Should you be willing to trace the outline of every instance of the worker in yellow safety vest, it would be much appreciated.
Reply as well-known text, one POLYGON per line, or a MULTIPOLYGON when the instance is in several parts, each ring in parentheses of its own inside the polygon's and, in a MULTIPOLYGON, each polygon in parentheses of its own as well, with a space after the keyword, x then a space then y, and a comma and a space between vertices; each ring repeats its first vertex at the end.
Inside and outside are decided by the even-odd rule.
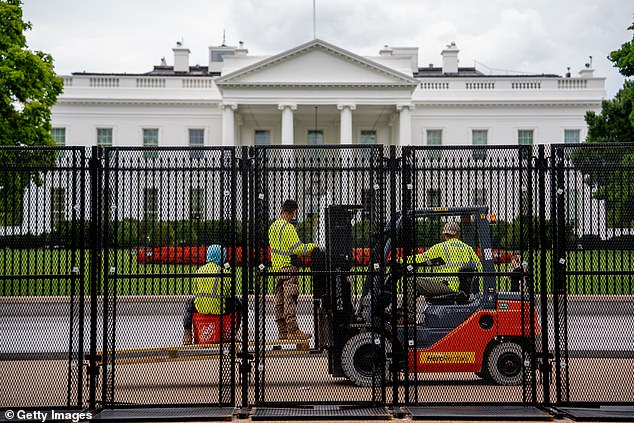
POLYGON ((271 269, 275 274, 275 305, 274 309, 276 322, 279 333, 279 339, 296 339, 303 340, 311 338, 311 334, 301 331, 298 326, 296 313, 299 295, 297 267, 292 259, 298 255, 305 255, 319 247, 313 243, 302 243, 292 222, 296 218, 298 211, 298 203, 294 200, 287 200, 283 203, 280 218, 273 222, 269 229, 268 234, 271 257, 271 269))
MULTIPOLYGON (((467 269, 474 271, 482 271, 482 263, 472 247, 459 239, 461 232, 458 222, 449 221, 444 225, 442 233, 444 241, 434 245, 424 252, 408 258, 407 262, 430 266, 434 273, 440 274, 445 273, 452 273, 456 274, 467 269)), ((458 275, 440 275, 429 277, 420 276, 416 278, 416 295, 408 295, 408 309, 411 318, 415 312, 416 297, 421 295, 426 298, 457 293, 456 302, 465 302, 469 294, 460 290, 460 282, 458 275)), ((399 262, 403 261, 402 257, 399 262)))
MULTIPOLYGON (((240 300, 236 297, 231 297, 231 278, 224 271, 222 266, 225 261, 226 254, 226 250, 219 245, 215 244, 208 247, 206 253, 206 264, 197 269, 197 273, 207 275, 194 278, 194 296, 186 303, 183 323, 184 327, 183 344, 188 345, 192 344, 193 337, 192 330, 192 319, 195 312, 203 314, 221 315, 240 310, 240 300)), ((239 325, 239 316, 236 320, 236 325, 239 325)))

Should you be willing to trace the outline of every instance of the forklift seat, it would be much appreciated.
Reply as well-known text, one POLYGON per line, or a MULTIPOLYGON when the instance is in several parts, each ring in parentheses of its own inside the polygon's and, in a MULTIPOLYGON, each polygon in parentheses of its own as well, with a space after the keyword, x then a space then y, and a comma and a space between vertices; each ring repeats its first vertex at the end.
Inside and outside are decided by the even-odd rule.
POLYGON ((471 273, 476 271, 475 263, 470 263, 460 268, 458 277, 459 281, 459 290, 466 294, 468 296, 475 293, 479 292, 479 286, 475 286, 477 282, 478 284, 479 278, 471 273))
POLYGON ((457 292, 448 294, 426 297, 425 300, 427 304, 434 305, 452 305, 469 304, 469 295, 462 291, 457 292))

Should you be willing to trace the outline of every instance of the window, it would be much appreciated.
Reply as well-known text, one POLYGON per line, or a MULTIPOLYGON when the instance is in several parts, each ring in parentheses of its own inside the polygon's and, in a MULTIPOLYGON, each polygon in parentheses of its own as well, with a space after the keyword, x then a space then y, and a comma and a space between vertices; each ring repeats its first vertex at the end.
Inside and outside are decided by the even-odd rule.
MULTIPOLYGON (((193 129, 189 128, 189 146, 195 148, 204 146, 204 129, 193 129)), ((201 160, 204 156, 204 151, 198 149, 190 151, 190 158, 195 159, 201 160)))
MULTIPOLYGON (((477 146, 488 145, 488 130, 484 129, 478 129, 476 130, 472 130, 472 145, 477 146)), ((487 153, 486 149, 473 149, 472 153, 474 160, 485 160, 487 153)))
MULTIPOLYGON (((364 145, 375 145, 377 142, 377 135, 376 130, 360 130, 359 144, 364 145)), ((366 165, 370 163, 372 159, 372 150, 369 148, 365 148, 361 150, 360 156, 360 160, 366 165)))
POLYGON ((101 147, 111 147, 113 144, 113 128, 97 128, 97 145, 101 147))
POLYGON ((578 129, 568 129, 564 130, 564 143, 567 144, 579 144, 580 142, 580 130, 578 129))
POLYGON ((534 131, 532 130, 518 130, 518 145, 533 145, 533 139, 534 131))
POLYGON ((144 219, 147 221, 154 221, 158 220, 158 190, 154 188, 144 188, 144 201, 143 205, 144 209, 144 219))
POLYGON ((473 201, 474 205, 487 205, 487 193, 485 188, 477 188, 474 190, 473 197, 473 201))
POLYGON ((52 128, 51 131, 51 135, 53 139, 58 146, 65 146, 66 144, 66 128, 52 128))
POLYGON ((233 56, 236 52, 232 50, 212 50, 211 53, 211 61, 214 62, 223 62, 224 60, 224 56, 233 56))
POLYGON ((360 135, 359 142, 360 144, 369 145, 376 144, 377 142, 377 135, 376 130, 361 130, 360 135))
POLYGON ((441 190, 439 189, 430 189, 428 190, 427 191, 427 197, 426 206, 429 207, 437 207, 441 206, 441 190))
POLYGON ((58 228, 61 223, 66 220, 65 213, 65 207, 66 193, 64 188, 55 188, 52 190, 51 215, 52 220, 51 223, 53 228, 58 228))
MULTIPOLYGON (((307 145, 312 146, 324 146, 324 135, 323 130, 308 130, 307 135, 307 145)), ((308 151, 308 157, 309 162, 315 162, 319 163, 323 161, 324 157, 324 150, 320 148, 316 148, 308 151)))
MULTIPOLYGON (((427 146, 438 146, 442 145, 442 130, 438 129, 427 129, 426 134, 427 146)), ((442 152, 441 149, 435 149, 427 151, 427 156, 429 160, 440 160, 442 156, 442 152)))
POLYGON ((205 195, 205 190, 201 188, 192 188, 190 191, 190 219, 194 219, 199 220, 204 217, 205 195))
POLYGON ((323 130, 308 130, 307 137, 307 144, 310 145, 323 145, 324 143, 324 137, 323 130))
MULTIPOLYGON (((158 147, 158 140, 159 130, 156 128, 143 128, 143 147, 158 147)), ((154 151, 144 151, 144 157, 147 159, 154 159, 158 157, 158 151, 154 150, 154 151)))
MULTIPOLYGON (((580 129, 565 129, 564 132, 564 143, 571 146, 580 143, 580 129)), ((571 152, 573 148, 566 146, 564 154, 566 159, 570 159, 571 152)))
MULTIPOLYGON (((66 144, 66 128, 52 128, 51 131, 51 136, 57 146, 64 147, 66 144)), ((59 158, 63 157, 65 152, 64 151, 60 151, 57 153, 59 158)))
POLYGON ((271 143, 271 134, 270 130, 255 130, 254 139, 254 145, 270 145, 271 143))

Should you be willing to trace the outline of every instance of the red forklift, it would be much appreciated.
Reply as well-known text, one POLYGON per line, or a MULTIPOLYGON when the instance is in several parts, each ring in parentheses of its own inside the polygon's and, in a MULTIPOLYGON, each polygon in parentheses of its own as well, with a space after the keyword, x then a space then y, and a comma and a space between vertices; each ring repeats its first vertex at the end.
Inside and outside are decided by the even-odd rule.
POLYGON ((329 372, 333 377, 345 377, 358 386, 377 386, 395 377, 416 373, 465 372, 474 373, 481 378, 500 385, 520 385, 536 359, 536 344, 541 331, 534 303, 526 292, 498 292, 492 251, 488 208, 480 206, 424 208, 406 211, 387 224, 383 233, 376 237, 366 272, 360 272, 353 264, 352 221, 359 211, 357 206, 333 205, 326 209, 326 248, 312 257, 315 308, 316 346, 327 351, 329 372), (419 312, 415 323, 401 317, 398 302, 403 303, 404 287, 415 282, 416 276, 433 274, 429 267, 409 264, 400 267, 392 256, 395 251, 416 252, 406 239, 420 226, 417 221, 460 221, 464 241, 481 253, 482 273, 470 268, 457 274, 463 294, 452 294, 427 299, 425 308, 419 312), (390 234, 402 234, 392 240, 390 234), (354 281, 363 280, 360 288, 354 281))

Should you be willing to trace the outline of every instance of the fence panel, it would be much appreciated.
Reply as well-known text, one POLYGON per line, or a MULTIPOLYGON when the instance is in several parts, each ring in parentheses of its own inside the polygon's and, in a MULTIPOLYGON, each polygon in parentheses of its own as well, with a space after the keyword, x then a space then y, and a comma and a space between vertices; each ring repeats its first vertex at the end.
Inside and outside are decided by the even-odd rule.
MULTIPOLYGON (((370 283, 374 277, 383 278, 384 266, 370 267, 369 251, 374 240, 371 234, 381 236, 388 201, 386 186, 386 172, 383 165, 383 146, 358 146, 291 147, 255 148, 255 183, 253 195, 256 212, 253 248, 267 252, 270 225, 280 217, 282 203, 288 199, 295 199, 300 207, 296 227, 301 242, 318 244, 321 251, 296 264, 299 274, 299 303, 297 311, 299 329, 312 334, 307 342, 279 338, 279 320, 286 322, 275 310, 276 280, 291 277, 290 268, 274 268, 265 254, 260 256, 259 270, 254 289, 254 312, 256 343, 254 368, 255 390, 253 401, 257 404, 285 403, 290 404, 327 402, 348 403, 370 402, 379 403, 385 402, 384 371, 374 372, 373 365, 385 369, 382 334, 372 330, 365 322, 375 309, 376 297, 372 300, 370 283), (365 369, 359 369, 349 364, 353 359, 341 359, 345 354, 364 360, 365 369), (357 386, 347 381, 345 377, 357 381, 357 386)), ((292 330, 292 323, 286 328, 292 330)))
POLYGON ((122 404, 289 405, 335 403, 342 404, 411 405, 485 403, 561 404, 634 402, 630 376, 634 371, 634 256, 633 144, 492 147, 277 146, 234 148, 0 148, 0 330, 0 367, 4 389, 0 407, 111 408, 122 404), (233 326, 223 342, 182 347, 184 304, 192 298, 208 245, 224 245, 232 295, 242 298, 241 327, 233 326), (268 230, 288 197, 299 201, 299 221, 294 223, 301 241, 318 243, 320 250, 299 262, 299 328, 312 334, 308 341, 279 339, 275 315, 275 279, 287 273, 271 266, 268 230), (440 241, 445 222, 459 222, 464 242, 475 247, 483 266, 468 290, 466 304, 429 304, 413 292, 417 279, 434 275, 413 257, 440 241), (474 315, 473 327, 453 344, 438 343, 474 315), (516 251, 527 264, 514 273, 511 261, 516 251), (494 367, 475 367, 495 356, 494 367))
POLYGON ((567 325, 558 327, 553 337, 561 344, 556 371, 558 383, 557 402, 562 403, 632 403, 634 396, 631 377, 634 372, 634 336, 632 330, 634 323, 634 233, 634 144, 611 144, 607 146, 586 144, 578 146, 562 145, 553 146, 552 151, 559 180, 556 203, 558 220, 557 231, 559 235, 560 253, 555 262, 555 276, 559 282, 553 296, 560 298, 559 307, 567 317, 567 325))
POLYGON ((239 199, 235 150, 231 148, 162 149, 108 148, 103 151, 103 223, 102 232, 104 240, 102 270, 103 280, 98 293, 101 302, 99 312, 100 330, 96 338, 100 371, 99 391, 102 404, 107 408, 120 404, 234 404, 236 380, 236 345, 240 338, 235 326, 237 315, 220 321, 220 331, 226 331, 226 336, 213 340, 203 326, 194 325, 193 338, 197 345, 183 347, 185 304, 197 294, 196 285, 208 280, 219 281, 221 275, 207 268, 202 276, 196 272, 207 262, 206 253, 208 246, 219 243, 226 251, 223 266, 224 277, 231 277, 232 297, 241 293, 242 283, 239 264, 242 258, 238 242, 241 223, 236 216, 236 203, 239 199))
POLYGON ((538 208, 534 199, 536 174, 533 167, 533 152, 530 147, 492 148, 410 147, 403 150, 403 170, 402 191, 405 210, 402 227, 395 227, 394 239, 402 239, 402 243, 393 245, 393 255, 404 257, 402 302, 407 319, 395 325, 409 364, 405 368, 401 400, 407 404, 434 403, 534 403, 538 394, 535 342, 540 331, 535 296, 537 286, 533 276, 539 239, 533 236, 538 208), (434 263, 435 251, 439 247, 458 263, 471 262, 471 267, 442 262, 434 263), (451 235, 453 225, 461 242, 451 235))
POLYGON ((88 338, 85 318, 87 307, 85 301, 88 292, 87 275, 88 258, 86 254, 85 210, 89 205, 85 196, 87 164, 86 150, 79 148, 15 148, 1 147, 0 152, 0 241, 0 297, 2 340, 0 347, 0 371, 3 394, 0 399, 0 407, 34 407, 44 405, 81 408, 85 401, 83 355, 87 352, 88 338))

